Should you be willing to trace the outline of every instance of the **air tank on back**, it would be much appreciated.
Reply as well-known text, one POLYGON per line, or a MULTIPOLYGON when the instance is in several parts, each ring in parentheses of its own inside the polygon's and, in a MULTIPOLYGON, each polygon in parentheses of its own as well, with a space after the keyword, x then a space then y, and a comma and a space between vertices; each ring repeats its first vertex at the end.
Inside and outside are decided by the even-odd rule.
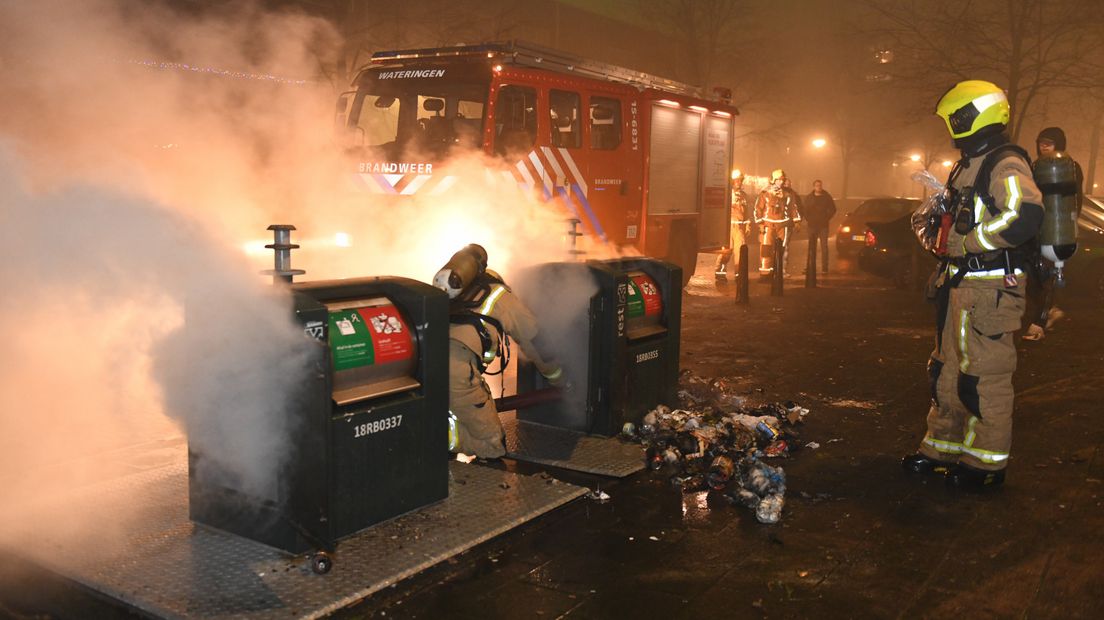
POLYGON ((1056 286, 1064 286, 1063 270, 1065 261, 1072 257, 1077 247, 1076 240, 1079 190, 1077 180, 1077 170, 1075 162, 1063 152, 1058 152, 1053 155, 1039 158, 1033 166, 1033 176, 1043 195, 1044 219, 1039 238, 1043 257, 1053 263, 1055 268, 1056 286))

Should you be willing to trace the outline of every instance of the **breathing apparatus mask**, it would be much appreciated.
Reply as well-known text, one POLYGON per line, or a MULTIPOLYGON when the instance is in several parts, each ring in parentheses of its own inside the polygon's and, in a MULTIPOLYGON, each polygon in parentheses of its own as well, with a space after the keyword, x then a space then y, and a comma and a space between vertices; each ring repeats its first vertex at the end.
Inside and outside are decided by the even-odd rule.
POLYGON ((452 256, 449 260, 435 275, 432 282, 434 286, 446 292, 450 299, 455 299, 481 275, 487 271, 488 257, 486 250, 478 244, 469 244, 452 256))

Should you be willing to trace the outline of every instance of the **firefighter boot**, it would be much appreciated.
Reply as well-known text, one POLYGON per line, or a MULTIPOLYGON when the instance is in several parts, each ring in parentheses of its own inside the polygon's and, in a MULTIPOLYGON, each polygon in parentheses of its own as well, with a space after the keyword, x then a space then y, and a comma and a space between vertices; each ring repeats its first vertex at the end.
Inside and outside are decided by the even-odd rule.
POLYGON ((946 477, 947 486, 968 490, 976 491, 995 488, 1001 486, 1005 478, 1005 473, 1004 469, 993 471, 981 470, 959 463, 947 470, 946 477))
POLYGON ((720 283, 727 282, 727 264, 731 259, 732 253, 731 249, 722 249, 715 262, 715 280, 720 283))
POLYGON ((905 456, 902 460, 902 465, 905 470, 911 473, 918 474, 930 474, 945 475, 948 471, 956 466, 956 463, 936 460, 919 453, 905 456))

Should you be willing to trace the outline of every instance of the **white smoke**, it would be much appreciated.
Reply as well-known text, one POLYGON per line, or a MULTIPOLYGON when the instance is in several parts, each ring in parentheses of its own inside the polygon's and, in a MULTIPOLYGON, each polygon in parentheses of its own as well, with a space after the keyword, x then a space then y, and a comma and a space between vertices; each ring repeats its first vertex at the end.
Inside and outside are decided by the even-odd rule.
MULTIPOLYGON (((264 230, 272 223, 296 224, 294 266, 308 268, 308 279, 398 274, 426 281, 458 249, 473 241, 488 248, 492 267, 509 277, 525 266, 566 258, 566 214, 508 186, 458 186, 445 196, 421 197, 406 205, 378 204, 371 195, 353 193, 345 179, 350 168, 333 138, 334 89, 316 78, 320 51, 337 40, 328 23, 293 12, 270 12, 251 2, 227 3, 217 12, 176 13, 158 3, 115 0, 44 0, 0 3, 0 182, 4 188, 0 238, 6 253, 0 272, 9 293, 0 299, 0 337, 7 366, 0 380, 0 496, 6 508, 17 506, 24 491, 62 490, 75 482, 71 475, 31 487, 5 485, 22 467, 76 459, 181 428, 194 447, 234 477, 227 483, 264 493, 293 443, 280 408, 287 404, 287 385, 304 372, 302 334, 291 324, 288 300, 255 272, 272 265, 264 230), (334 242, 342 232, 351 246, 334 242)), ((455 173, 482 178, 494 163, 480 154, 449 162, 455 173)))
POLYGON ((212 242, 194 222, 148 201, 88 186, 74 185, 41 195, 30 195, 14 172, 16 163, 7 147, 0 150, 0 182, 6 189, 0 220, 0 241, 12 258, 0 264, 0 278, 16 293, 0 297, 0 341, 9 371, 0 376, 4 421, 0 471, 45 465, 63 458, 71 459, 139 438, 142 427, 157 428, 162 409, 188 433, 190 443, 237 477, 229 483, 254 491, 275 485, 272 454, 287 444, 289 430, 282 423, 290 378, 305 373, 307 352, 303 332, 292 325, 288 297, 253 274, 242 256, 212 242))

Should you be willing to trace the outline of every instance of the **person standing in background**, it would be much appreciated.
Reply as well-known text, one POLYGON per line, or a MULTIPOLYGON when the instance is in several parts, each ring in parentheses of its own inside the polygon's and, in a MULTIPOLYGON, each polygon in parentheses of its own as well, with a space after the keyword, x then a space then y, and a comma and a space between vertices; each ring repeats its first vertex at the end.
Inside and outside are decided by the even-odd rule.
POLYGON ((814 190, 804 198, 803 205, 803 218, 808 226, 809 244, 809 264, 812 264, 812 259, 816 254, 819 243, 821 253, 821 271, 826 274, 828 270, 828 241, 830 220, 836 214, 836 206, 832 195, 823 188, 823 182, 818 179, 813 184, 814 190))
POLYGON ((737 169, 732 172, 732 182, 729 245, 720 252, 715 264, 715 275, 716 281, 721 282, 727 281, 727 267, 731 265, 734 269, 732 273, 738 273, 739 266, 738 262, 740 247, 746 244, 750 229, 751 220, 748 206, 748 196, 743 190, 744 175, 737 169))
POLYGON ((790 246, 794 239, 797 231, 799 222, 802 220, 804 210, 801 199, 797 192, 793 188, 791 178, 785 177, 783 181, 783 190, 786 204, 791 215, 791 219, 787 225, 786 234, 784 240, 784 271, 787 276, 791 274, 790 267, 790 246))

